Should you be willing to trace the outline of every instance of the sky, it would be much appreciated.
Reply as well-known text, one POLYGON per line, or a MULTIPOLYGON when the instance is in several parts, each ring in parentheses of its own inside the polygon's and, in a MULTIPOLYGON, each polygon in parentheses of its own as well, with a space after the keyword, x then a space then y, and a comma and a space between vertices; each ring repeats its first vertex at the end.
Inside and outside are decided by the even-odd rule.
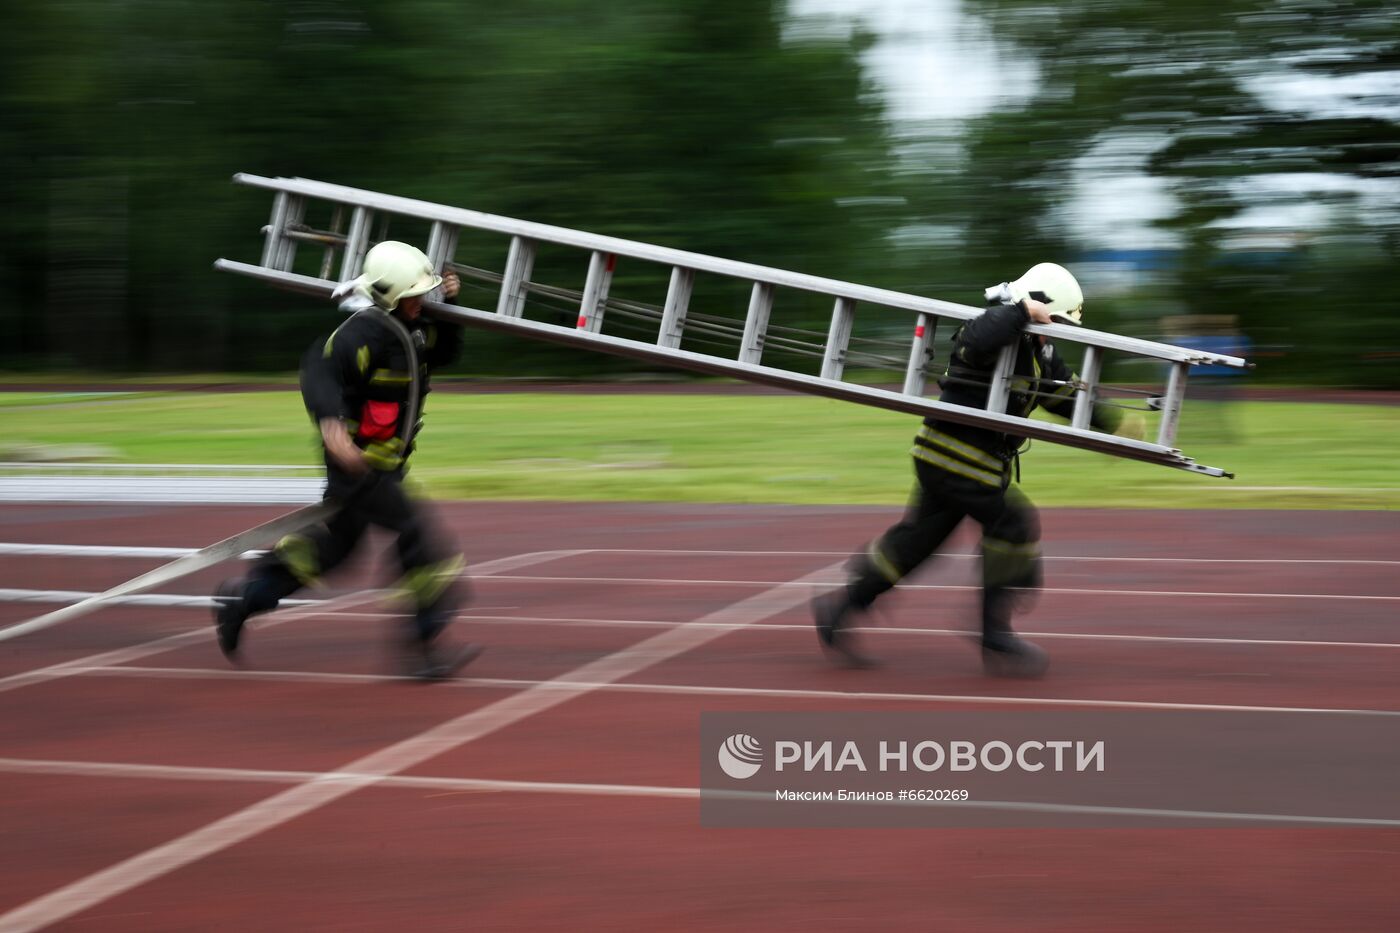
MULTIPOLYGON (((858 20, 876 39, 864 62, 883 89, 892 119, 912 127, 932 121, 962 120, 1031 95, 1037 84, 1036 66, 996 39, 984 24, 963 14, 961 0, 791 0, 791 12, 808 20, 800 29, 842 33, 858 20)), ((1167 140, 1125 137, 1105 140, 1078 163, 1070 209, 1076 231, 1088 246, 1136 249, 1172 246, 1172 236, 1151 226, 1152 219, 1171 215, 1175 202, 1161 181, 1139 170, 1154 149, 1167 140)), ((1324 79, 1280 69, 1277 73, 1255 76, 1246 85, 1267 104, 1329 116, 1362 114, 1400 120, 1400 72, 1324 79)), ((1247 182, 1249 194, 1270 196, 1271 206, 1246 212, 1235 222, 1246 229, 1291 231, 1324 225, 1333 208, 1307 196, 1347 191, 1360 194, 1360 208, 1400 204, 1400 183, 1389 181, 1360 182, 1338 175, 1259 176, 1247 182), (1278 205, 1279 196, 1295 196, 1296 203, 1278 205)))
POLYGON ((1035 88, 1036 72, 1033 65, 1013 63, 996 53, 1005 50, 980 22, 962 16, 960 0, 791 0, 791 9, 796 16, 825 20, 826 30, 849 32, 849 20, 857 19, 878 38, 865 63, 883 87, 893 119, 912 122, 968 118, 984 112, 1001 100, 1023 98, 1035 88))
MULTIPOLYGON (((912 125, 971 118, 1002 104, 1025 99, 1036 89, 1037 69, 1032 62, 1017 58, 980 21, 963 15, 960 0, 792 0, 791 9, 796 16, 817 20, 807 28, 849 33, 853 19, 877 37, 864 61, 874 79, 882 86, 892 120, 912 125)), ((1086 167, 1077 178, 1078 193, 1071 208, 1079 234, 1094 245, 1114 245, 1135 248, 1169 245, 1170 239, 1150 226, 1150 219, 1170 213, 1172 201, 1156 180, 1129 168, 1106 172, 1086 167)), ((1112 163, 1121 166, 1124 154, 1115 151, 1112 163)))

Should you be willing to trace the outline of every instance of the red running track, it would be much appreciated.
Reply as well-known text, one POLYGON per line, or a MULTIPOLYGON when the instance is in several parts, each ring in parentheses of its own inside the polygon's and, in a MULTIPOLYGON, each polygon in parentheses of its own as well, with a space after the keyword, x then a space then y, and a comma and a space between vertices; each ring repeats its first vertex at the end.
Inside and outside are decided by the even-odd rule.
MULTIPOLYGON (((292 610, 250 633, 248 668, 228 668, 211 641, 205 609, 118 607, 0 644, 0 929, 140 930, 356 929, 1173 930, 1191 929, 1392 930, 1400 926, 1400 831, 1386 828, 1077 830, 720 830, 701 827, 695 796, 698 718, 701 711, 1041 708, 1060 703, 1090 709, 1209 705, 1399 711, 1400 515, 1393 513, 1047 511, 1047 591, 1021 625, 1053 652, 1052 676, 1034 684, 986 681, 963 637, 976 612, 975 561, 956 555, 935 563, 884 602, 864 641, 886 663, 875 671, 832 670, 818 654, 804 607, 817 578, 896 517, 895 509, 482 503, 446 505, 442 513, 477 570, 473 600, 456 629, 489 646, 465 682, 425 688, 385 677, 390 614, 372 601, 345 599, 338 611, 292 610)), ((278 514, 275 508, 32 505, 0 508, 0 542, 198 547, 278 514)), ((150 559, 0 557, 0 588, 96 591, 151 568, 150 559)), ((337 598, 383 581, 367 559, 314 597, 337 598)), ((218 572, 174 582, 162 593, 207 594, 218 572)), ((0 602, 0 627, 53 607, 0 602)), ((973 539, 960 536, 949 551, 966 555, 973 539)))

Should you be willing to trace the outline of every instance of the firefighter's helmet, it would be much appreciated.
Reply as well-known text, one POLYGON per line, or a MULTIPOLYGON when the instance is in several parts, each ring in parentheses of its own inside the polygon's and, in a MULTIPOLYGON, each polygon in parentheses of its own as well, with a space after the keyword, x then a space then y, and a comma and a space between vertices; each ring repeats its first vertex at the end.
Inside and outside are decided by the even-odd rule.
POLYGON ((1044 303, 1047 307, 1052 320, 1058 323, 1074 325, 1081 325, 1083 298, 1082 289, 1073 275, 1062 266, 1052 263, 1038 263, 1012 284, 1014 292, 1044 303))
POLYGON ((365 256, 362 274, 356 282, 355 290, 384 310, 391 311, 397 307, 401 299, 423 295, 442 284, 442 277, 433 271, 430 260, 422 251, 406 243, 395 241, 384 241, 371 248, 365 256))

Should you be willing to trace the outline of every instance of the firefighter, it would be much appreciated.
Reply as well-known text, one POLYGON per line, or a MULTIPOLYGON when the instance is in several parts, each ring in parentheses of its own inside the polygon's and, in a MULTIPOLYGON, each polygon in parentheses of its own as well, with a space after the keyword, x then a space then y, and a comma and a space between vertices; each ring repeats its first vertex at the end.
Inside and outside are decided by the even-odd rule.
MULTIPOLYGON (((931 416, 926 418, 912 448, 917 484, 906 516, 850 561, 848 584, 813 601, 812 611, 820 642, 835 660, 857 667, 869 663, 853 643, 850 629, 855 616, 931 557, 966 517, 981 525, 982 593, 980 642, 985 671, 992 676, 1039 678, 1049 666, 1045 651, 1014 634, 1010 621, 1018 595, 1037 589, 1041 582, 1039 517, 1034 506, 1012 481, 1013 465, 1019 482, 1020 440, 989 428, 958 424, 931 416)), ((1008 412, 1025 418, 1038 406, 1066 420, 1072 416, 1077 381, 1046 337, 1024 332, 1029 323, 1081 324, 1083 296, 1078 282, 1065 267, 1041 262, 1016 281, 986 289, 987 307, 981 316, 965 323, 956 333, 949 368, 940 382, 942 402, 986 410, 990 380, 1003 347, 1016 347, 1008 412)), ((1095 405, 1091 422, 1096 429, 1142 436, 1141 415, 1124 420, 1120 409, 1095 405)))
POLYGON ((214 615, 219 646, 227 658, 236 661, 246 619, 276 608, 280 600, 320 579, 349 556, 371 524, 396 535, 396 558, 402 575, 398 585, 413 607, 411 623, 403 635, 405 673, 429 681, 448 677, 479 653, 476 645, 442 648, 439 637, 457 606, 463 563, 422 506, 408 496, 402 484, 432 371, 458 358, 462 343, 461 326, 422 318, 423 295, 441 286, 444 301, 454 299, 460 286, 456 273, 438 276, 421 250, 402 242, 385 241, 368 250, 362 276, 342 285, 334 294, 352 315, 329 337, 314 343, 302 361, 300 381, 304 405, 320 432, 327 475, 326 498, 338 509, 328 520, 283 537, 244 579, 227 581, 219 587, 214 615))

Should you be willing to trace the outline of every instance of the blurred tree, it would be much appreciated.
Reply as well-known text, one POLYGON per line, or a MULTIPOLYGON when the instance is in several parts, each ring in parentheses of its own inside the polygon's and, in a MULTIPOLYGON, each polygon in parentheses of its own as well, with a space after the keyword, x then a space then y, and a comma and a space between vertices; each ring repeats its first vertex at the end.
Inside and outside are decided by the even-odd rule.
POLYGON ((1400 187, 1363 201, 1366 180, 1400 176, 1400 125, 1394 118, 1394 80, 1349 83, 1346 100, 1314 102, 1306 92, 1321 89, 1324 77, 1391 74, 1400 60, 1400 23, 1391 4, 1376 0, 1070 0, 1051 5, 1037 0, 969 0, 968 9, 1040 67, 1040 86, 1032 99, 974 122, 969 129, 969 174, 980 179, 964 209, 971 229, 996 229, 1007 254, 1032 258, 1047 234, 1066 239, 1067 178, 1075 163, 1108 140, 1134 137, 1153 151, 1145 170, 1167 181, 1179 207, 1163 224, 1182 243, 1173 283, 1178 301, 1194 312, 1237 314, 1249 330, 1291 350, 1265 373, 1339 383, 1400 385, 1400 367, 1367 366, 1362 354, 1380 345, 1400 351, 1400 309, 1395 298, 1376 293, 1374 276, 1394 262, 1400 222, 1400 187), (1275 209, 1316 199, 1314 181, 1338 176, 1353 179, 1334 200, 1335 226, 1313 236, 1324 248, 1280 256, 1264 264, 1232 247, 1231 223, 1255 207, 1275 209), (1372 239, 1369 249, 1348 248, 1364 230, 1372 239))
MULTIPOLYGON (((0 146, 6 212, 0 223, 7 300, 0 309, 12 339, 0 351, 5 365, 175 369, 294 368, 300 342, 326 326, 326 309, 209 270, 215 256, 246 257, 255 246, 267 204, 227 181, 233 171, 301 175, 749 260, 869 281, 890 275, 881 244, 892 207, 871 195, 888 194, 888 155, 882 106, 858 63, 859 43, 784 38, 782 0, 626 0, 595 7, 567 0, 518 0, 510 5, 436 0, 209 0, 199 5, 162 0, 75 0, 64 4, 21 3, 0 45, 10 77, 0 91, 0 113, 9 129, 0 146)), ((606 368, 611 362, 483 336, 470 365, 501 370, 606 368)), ((582 279, 584 258, 571 256, 568 273, 582 279)), ((505 256, 474 257, 498 269, 505 256)), ((544 257, 541 265, 563 267, 563 257, 544 257)))
MULTIPOLYGON (((623 0, 599 6, 568 0, 284 0, 67 0, 20 0, 0 37, 0 198, 1 364, 10 367, 193 370, 291 369, 300 346, 327 325, 325 307, 209 270, 214 256, 249 257, 266 214, 266 201, 228 183, 230 173, 296 174, 970 302, 980 289, 1048 256, 1073 256, 1078 233, 1067 212, 1076 177, 1130 164, 1164 180, 1177 208, 1162 224, 1182 246, 1165 285, 1148 297, 1188 311, 1239 314, 1256 342, 1290 350, 1263 372, 1337 383, 1400 384, 1400 314, 1386 282, 1400 257, 1399 137, 1392 79, 1400 56, 1400 16, 1377 0, 967 0, 1008 54, 1035 61, 1039 79, 1033 96, 924 138, 888 127, 879 94, 860 64, 868 38, 788 29, 786 0, 623 0), (1249 213, 1304 203, 1328 208, 1331 226, 1274 255, 1238 250, 1230 225, 1249 213), (1320 197, 1317 179, 1341 179, 1320 197)), ((472 371, 557 375, 615 371, 626 363, 483 334, 466 364, 472 371)), ((660 299, 665 271, 622 263, 617 285, 660 299)), ((582 285, 582 257, 544 254, 539 268, 561 284, 582 285)), ((742 313, 741 287, 696 293, 705 310, 742 313)), ((504 248, 463 239, 463 260, 499 270, 504 248)), ((1116 328, 1115 312, 1141 305, 1138 296, 1095 303, 1095 326, 1116 328)), ((798 305, 783 321, 824 328, 825 307, 798 305)), ((390 233, 417 240, 426 232, 407 225, 390 233)))

